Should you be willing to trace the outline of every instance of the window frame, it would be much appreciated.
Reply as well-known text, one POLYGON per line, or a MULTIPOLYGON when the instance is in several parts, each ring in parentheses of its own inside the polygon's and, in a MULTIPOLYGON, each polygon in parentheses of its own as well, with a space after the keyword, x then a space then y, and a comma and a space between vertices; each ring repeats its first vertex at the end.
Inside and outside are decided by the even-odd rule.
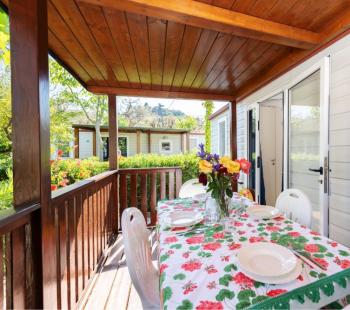
POLYGON ((168 139, 163 139, 159 141, 159 153, 162 154, 171 154, 173 151, 173 141, 172 141, 168 139), (167 151, 162 150, 162 143, 169 143, 170 147, 170 149, 171 150, 167 151))
POLYGON ((217 126, 218 130, 218 154, 221 156, 226 156, 227 154, 227 120, 228 119, 224 116, 219 119, 218 120, 217 126), (225 133, 224 140, 224 154, 221 154, 220 145, 222 138, 221 140, 220 131, 220 124, 223 123, 224 123, 224 135, 225 133))

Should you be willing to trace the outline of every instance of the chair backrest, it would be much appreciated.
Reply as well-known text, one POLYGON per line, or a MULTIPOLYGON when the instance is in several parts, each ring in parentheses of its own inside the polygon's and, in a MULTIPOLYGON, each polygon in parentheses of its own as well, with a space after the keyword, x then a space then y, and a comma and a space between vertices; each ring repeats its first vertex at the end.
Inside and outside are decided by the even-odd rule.
POLYGON ((199 183, 198 179, 191 179, 187 181, 181 186, 179 193, 179 198, 185 198, 192 197, 199 194, 205 194, 206 192, 205 187, 200 183, 199 183))
POLYGON ((290 219, 295 221, 301 224, 306 226, 311 227, 312 219, 312 205, 308 197, 301 190, 297 189, 287 189, 281 193, 278 197, 276 201, 276 208, 277 208, 290 219))
POLYGON ((122 215, 122 231, 123 235, 124 251, 128 268, 132 282, 140 297, 144 309, 160 308, 159 291, 159 275, 158 270, 153 266, 151 255, 151 246, 149 240, 149 232, 147 228, 145 220, 141 212, 136 208, 126 208, 122 215))

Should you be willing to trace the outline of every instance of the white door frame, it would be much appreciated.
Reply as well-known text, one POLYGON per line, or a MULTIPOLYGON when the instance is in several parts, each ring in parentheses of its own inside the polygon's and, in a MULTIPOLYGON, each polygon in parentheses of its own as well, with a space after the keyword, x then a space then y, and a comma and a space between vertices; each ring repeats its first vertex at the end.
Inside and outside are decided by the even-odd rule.
MULTIPOLYGON (((303 72, 295 77, 287 84, 272 91, 265 96, 262 96, 259 100, 247 105, 246 111, 246 115, 248 115, 249 110, 256 109, 256 127, 257 131, 256 136, 256 157, 260 156, 260 141, 259 136, 260 134, 258 126, 259 118, 259 104, 264 101, 280 93, 283 93, 283 173, 283 190, 288 189, 288 166, 289 158, 288 154, 289 138, 289 89, 291 88, 315 72, 320 70, 320 142, 320 167, 324 167, 326 159, 328 166, 329 152, 329 102, 330 80, 330 59, 328 55, 316 63, 303 71, 303 72)), ((326 236, 328 236, 328 228, 329 224, 328 220, 329 194, 329 189, 328 170, 325 166, 323 177, 323 190, 320 189, 320 209, 321 213, 320 232, 326 236)), ((260 196, 260 169, 256 167, 256 197, 260 196)), ((249 129, 247 126, 247 140, 249 140, 249 129)), ((247 157, 248 155, 248 145, 249 141, 247 141, 247 157)))

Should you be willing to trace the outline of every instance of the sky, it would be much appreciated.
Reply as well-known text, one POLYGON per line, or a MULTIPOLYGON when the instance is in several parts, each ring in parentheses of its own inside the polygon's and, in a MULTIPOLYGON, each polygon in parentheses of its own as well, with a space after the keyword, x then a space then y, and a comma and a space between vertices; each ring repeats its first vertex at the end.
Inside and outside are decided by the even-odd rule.
MULTIPOLYGON (((176 110, 180 110, 186 114, 191 116, 196 117, 204 118, 205 111, 202 105, 203 100, 192 100, 172 99, 150 98, 138 97, 142 103, 147 103, 152 106, 157 106, 159 102, 167 108, 176 110)), ((213 101, 214 105, 214 112, 221 108, 223 106, 229 102, 217 101, 213 101)), ((127 97, 118 97, 122 100, 127 97)))

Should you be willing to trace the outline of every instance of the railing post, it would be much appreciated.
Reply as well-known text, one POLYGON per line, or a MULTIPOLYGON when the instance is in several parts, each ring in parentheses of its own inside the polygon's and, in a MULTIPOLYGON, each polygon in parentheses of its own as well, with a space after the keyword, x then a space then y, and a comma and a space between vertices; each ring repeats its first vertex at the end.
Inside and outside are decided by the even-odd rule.
MULTIPOLYGON (((232 160, 237 158, 237 120, 236 105, 236 101, 232 101, 231 103, 230 101, 230 114, 231 118, 230 127, 230 146, 232 160)), ((237 184, 235 181, 232 186, 234 191, 237 191, 237 184)))
MULTIPOLYGON (((29 204, 40 203, 40 211, 33 214, 31 225, 32 229, 31 237, 32 237, 33 273, 35 277, 31 294, 36 294, 30 306, 26 300, 22 304, 16 299, 17 307, 43 308, 57 308, 56 250, 54 224, 54 214, 50 207, 51 190, 50 185, 50 137, 48 59, 48 35, 47 12, 47 0, 10 0, 9 4, 10 26, 12 101, 13 125, 13 159, 14 181, 14 207, 18 208, 29 204)), ((18 269, 14 272, 21 273, 18 269)))
POLYGON ((117 157, 117 151, 118 143, 117 145, 118 134, 117 113, 116 95, 109 95, 108 98, 108 103, 109 127, 108 125, 109 131, 109 166, 110 170, 114 170, 118 168, 117 162, 118 158, 117 157))

